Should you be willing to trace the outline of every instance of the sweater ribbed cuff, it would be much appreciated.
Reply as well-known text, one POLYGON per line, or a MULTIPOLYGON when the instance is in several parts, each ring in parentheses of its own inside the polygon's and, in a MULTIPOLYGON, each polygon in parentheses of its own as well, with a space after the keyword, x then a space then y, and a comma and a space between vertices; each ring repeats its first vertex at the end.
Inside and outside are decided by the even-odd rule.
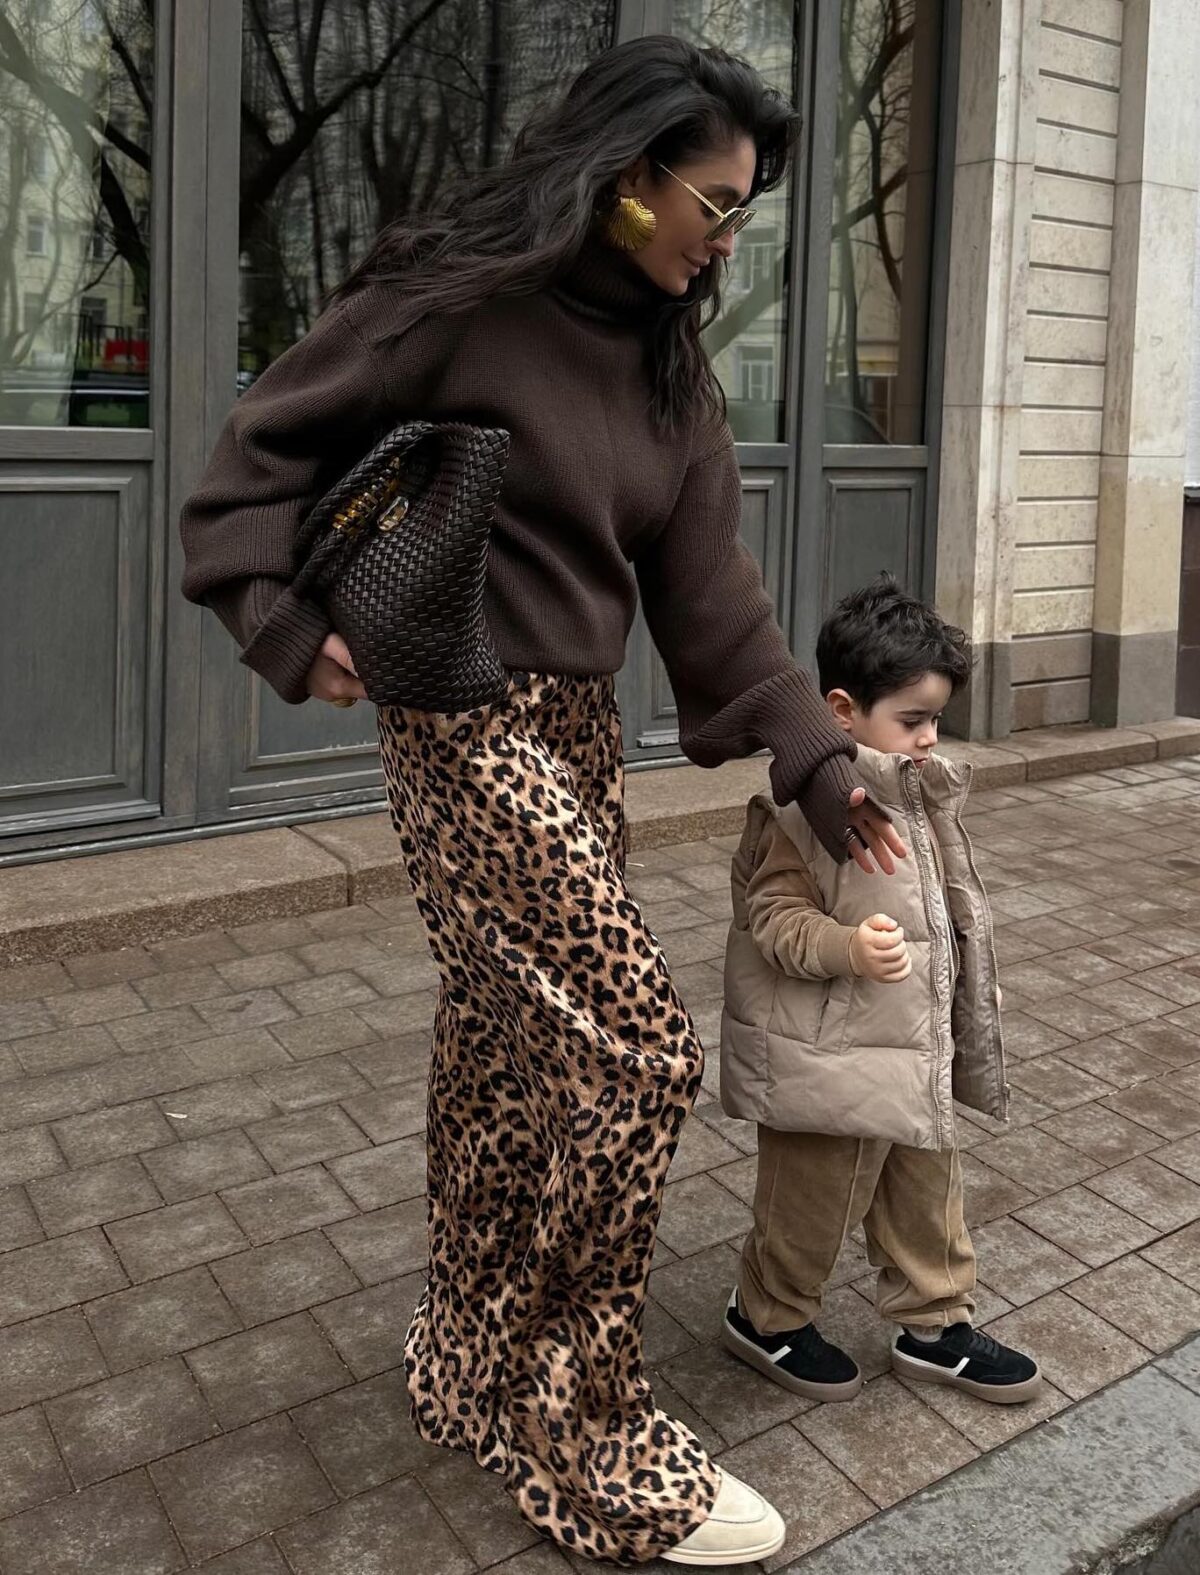
POLYGON ((849 805, 850 795, 859 784, 856 780, 848 755, 841 754, 823 760, 795 795, 795 799, 809 824, 825 849, 836 862, 841 863, 848 857, 849 805))
POLYGON ((306 679, 310 668, 332 626, 326 612, 314 602, 296 596, 289 586, 284 586, 242 653, 241 660, 264 678, 286 703, 299 704, 308 698, 306 679))
POLYGON ((797 799, 802 788, 831 756, 852 759, 857 749, 852 739, 833 724, 825 704, 808 675, 798 668, 789 668, 758 685, 746 698, 752 701, 754 727, 759 737, 772 751, 771 781, 776 802, 783 806, 797 799))

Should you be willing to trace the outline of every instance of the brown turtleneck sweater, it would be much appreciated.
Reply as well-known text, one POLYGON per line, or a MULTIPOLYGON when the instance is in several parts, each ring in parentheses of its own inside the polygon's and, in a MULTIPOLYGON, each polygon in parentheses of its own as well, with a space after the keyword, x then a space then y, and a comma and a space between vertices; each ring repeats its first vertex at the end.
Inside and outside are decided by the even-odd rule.
POLYGON ((273 364, 235 406, 182 520, 185 596, 211 606, 243 647, 243 659, 291 703, 306 699, 305 675, 331 625, 323 609, 289 591, 294 533, 308 509, 381 435, 404 419, 459 420, 508 429, 513 439, 490 550, 487 616, 501 661, 515 670, 567 674, 613 673, 621 666, 638 596, 675 691, 684 753, 705 767, 770 747, 775 798, 800 805, 832 855, 842 857, 854 744, 834 726, 810 679, 796 667, 776 622, 757 565, 739 538, 741 487, 732 438, 725 421, 697 421, 690 430, 664 434, 652 422, 645 347, 649 326, 667 298, 628 259, 592 244, 559 287, 533 295, 496 297, 466 314, 423 317, 406 327, 401 289, 372 285, 329 309, 308 335, 273 364))

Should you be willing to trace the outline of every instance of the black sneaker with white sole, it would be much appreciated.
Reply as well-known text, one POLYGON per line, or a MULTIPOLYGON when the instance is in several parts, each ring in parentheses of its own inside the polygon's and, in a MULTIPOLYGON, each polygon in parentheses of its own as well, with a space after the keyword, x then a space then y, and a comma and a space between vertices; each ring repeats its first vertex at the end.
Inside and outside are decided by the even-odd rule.
POLYGON ((811 1399, 827 1402, 847 1401, 855 1397, 862 1387, 862 1374, 853 1359, 838 1347, 826 1341, 812 1323, 783 1333, 760 1334, 740 1310, 736 1290, 731 1295, 723 1323, 722 1337, 726 1349, 786 1389, 811 1399))
POLYGON ((992 1403, 1015 1404, 1035 1398, 1043 1383, 1037 1363, 1030 1357, 1005 1346, 963 1321, 948 1326, 936 1341, 918 1340, 901 1327, 892 1341, 892 1364, 895 1372, 911 1380, 952 1386, 992 1403))

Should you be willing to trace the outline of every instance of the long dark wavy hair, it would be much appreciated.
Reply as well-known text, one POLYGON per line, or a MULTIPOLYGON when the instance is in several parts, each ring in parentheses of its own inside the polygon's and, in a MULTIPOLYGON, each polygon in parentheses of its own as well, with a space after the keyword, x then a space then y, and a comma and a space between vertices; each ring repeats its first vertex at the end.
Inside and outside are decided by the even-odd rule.
MULTIPOLYGON (((429 211, 395 220, 381 231, 370 251, 336 293, 344 296, 374 281, 403 283, 408 323, 427 313, 461 313, 496 295, 533 293, 567 272, 616 194, 618 176, 642 156, 669 166, 725 149, 744 134, 754 142, 757 158, 751 197, 784 179, 800 119, 785 97, 767 85, 749 64, 716 48, 700 49, 678 38, 652 35, 605 51, 576 78, 562 99, 530 120, 519 134, 507 161, 445 191, 429 211)), ((648 339, 655 420, 672 429, 702 407, 715 414, 724 403, 701 339, 702 330, 720 310, 721 259, 714 258, 680 298, 665 297, 648 339)))

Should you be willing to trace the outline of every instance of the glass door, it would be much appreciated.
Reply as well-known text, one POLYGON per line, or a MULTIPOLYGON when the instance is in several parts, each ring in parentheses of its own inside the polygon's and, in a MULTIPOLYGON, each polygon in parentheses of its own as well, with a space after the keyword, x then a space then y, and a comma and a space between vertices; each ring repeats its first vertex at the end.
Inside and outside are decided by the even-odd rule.
POLYGON ((799 433, 800 469, 795 642, 802 657, 811 647, 820 618, 839 598, 885 569, 914 591, 931 592, 936 508, 936 458, 940 416, 941 315, 932 311, 935 278, 945 278, 951 130, 942 108, 949 101, 943 59, 948 57, 943 0, 842 0, 819 8, 814 46, 812 192, 805 309, 811 325, 802 380, 806 414, 799 433))
MULTIPOLYGON (((799 661, 810 663, 820 618, 839 597, 885 568, 915 590, 932 588, 942 321, 931 309, 935 280, 945 276, 951 131, 942 107, 954 97, 944 63, 955 55, 937 0, 709 0, 672 0, 658 10, 658 22, 680 36, 743 56, 798 105, 804 124, 789 184, 759 199, 755 221, 739 236, 721 315, 708 331, 708 344, 724 388, 743 475, 743 535, 763 566, 764 579, 799 661)), ((674 705, 664 672, 641 625, 622 686, 630 758, 648 761, 678 754, 674 705)))
MULTIPOLYGON (((236 245, 236 367, 230 365, 229 403, 314 322, 327 295, 362 257, 380 227, 428 204, 448 179, 498 161, 533 108, 564 85, 615 37, 617 0, 451 0, 418 8, 398 0, 330 7, 317 0, 246 0, 241 10, 241 82, 236 245)), ((287 812, 307 803, 320 809, 378 798, 381 788, 372 709, 285 705, 237 660, 227 635, 210 621, 204 632, 206 707, 214 733, 200 757, 201 800, 206 818, 287 812)))
MULTIPOLYGON (((795 482, 796 366, 800 345, 796 324, 798 238, 802 221, 804 148, 799 149, 792 177, 778 188, 757 198, 755 219, 737 236, 720 315, 707 331, 707 346, 725 394, 743 477, 742 535, 762 567, 765 583, 785 629, 790 622, 793 534, 789 526, 795 482)), ((803 0, 669 0, 646 19, 646 31, 668 31, 701 47, 716 46, 750 61, 772 85, 794 100, 803 94, 808 4, 803 0)), ((678 720, 665 670, 639 616, 631 642, 629 660, 620 682, 627 755, 634 765, 678 756, 678 720)))
POLYGON ((163 318, 152 265, 161 252, 161 217, 157 210, 161 62, 164 44, 145 0, 6 0, 0 11, 0 562, 0 858, 78 838, 81 828, 154 819, 160 812, 161 605, 162 545, 154 530, 156 435, 161 428, 162 400, 152 364, 163 318))

